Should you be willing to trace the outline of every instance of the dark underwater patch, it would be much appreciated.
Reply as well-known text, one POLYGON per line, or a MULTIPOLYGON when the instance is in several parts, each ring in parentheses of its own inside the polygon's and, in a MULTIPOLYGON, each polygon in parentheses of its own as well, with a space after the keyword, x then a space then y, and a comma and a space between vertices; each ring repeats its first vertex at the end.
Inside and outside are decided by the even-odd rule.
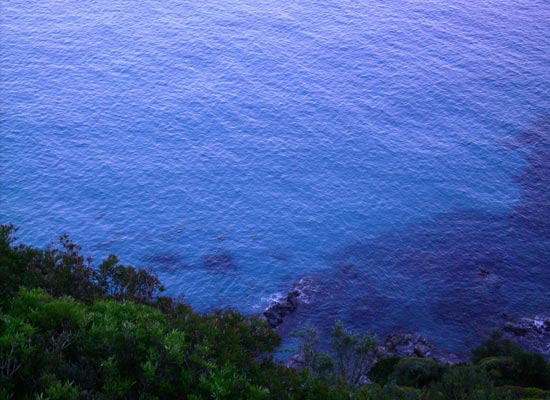
POLYGON ((539 119, 535 125, 521 134, 518 142, 526 148, 530 153, 527 157, 527 166, 522 173, 518 175, 515 179, 520 188, 521 197, 521 201, 514 211, 514 217, 523 225, 538 235, 550 239, 550 115, 539 119))
POLYGON ((290 260, 290 256, 286 253, 281 251, 281 252, 276 251, 278 252, 273 252, 269 254, 270 257, 277 261, 284 262, 286 262, 290 260))
POLYGON ((182 258, 179 254, 165 253, 158 253, 156 254, 150 254, 146 255, 142 258, 144 262, 160 265, 173 265, 181 263, 182 258))
POLYGON ((550 238, 550 149, 546 149, 530 154, 527 159, 528 163, 527 168, 516 179, 521 188, 521 194, 522 202, 514 209, 515 217, 530 230, 539 235, 546 238, 550 238))
POLYGON ((194 268, 193 265, 186 263, 181 255, 174 253, 156 253, 154 254, 148 254, 142 257, 142 260, 147 263, 156 270, 160 272, 165 272, 176 273, 180 270, 185 269, 190 269, 194 268))
POLYGON ((548 115, 544 115, 536 119, 536 121, 529 127, 521 132, 517 140, 517 145, 522 148, 526 148, 528 150, 533 150, 533 148, 542 148, 550 146, 550 114, 548 115))
POLYGON ((177 273, 180 270, 205 270, 209 272, 224 274, 234 273, 237 269, 237 264, 233 256, 229 253, 225 253, 211 254, 204 257, 200 263, 189 263, 185 262, 184 257, 176 253, 155 253, 153 254, 148 254, 142 257, 143 261, 149 264, 156 270, 160 272, 169 272, 173 274, 177 273))
POLYGON ((185 233, 186 229, 185 225, 178 225, 168 231, 164 232, 160 234, 160 238, 165 241, 173 241, 180 240, 181 238, 185 233))
POLYGON ((333 267, 314 276, 320 288, 321 296, 316 296, 313 302, 299 309, 294 319, 308 314, 316 317, 306 317, 326 333, 334 319, 340 319, 349 326, 384 334, 400 326, 409 329, 419 328, 428 336, 433 335, 445 343, 451 339, 466 348, 480 340, 484 330, 496 327, 508 313, 539 312, 550 303, 549 287, 550 280, 550 116, 545 116, 518 137, 517 145, 528 152, 526 158, 528 165, 516 179, 521 192, 520 203, 508 214, 493 214, 476 210, 459 210, 435 216, 432 220, 410 226, 402 231, 388 233, 377 238, 343 248, 327 257, 333 267), (461 337, 445 338, 446 330, 461 337))
POLYGON ((214 273, 230 273, 235 271, 237 267, 237 263, 232 255, 228 253, 222 253, 218 254, 214 254, 203 257, 202 264, 203 268, 208 271, 214 273))

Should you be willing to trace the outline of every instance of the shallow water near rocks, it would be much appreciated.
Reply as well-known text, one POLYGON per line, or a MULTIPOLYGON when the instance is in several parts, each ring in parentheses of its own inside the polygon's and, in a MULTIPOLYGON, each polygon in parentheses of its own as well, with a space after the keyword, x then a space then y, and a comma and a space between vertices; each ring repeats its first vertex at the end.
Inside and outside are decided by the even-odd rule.
POLYGON ((550 68, 549 1, 526 0, 511 2, 320 1, 130 2, 125 0, 55 2, 11 0, 2 3, 0 107, 0 220, 17 224, 21 240, 41 246, 66 231, 96 260, 116 252, 125 263, 154 267, 172 295, 182 295, 199 311, 231 307, 248 314, 260 312, 279 293, 285 293, 304 275, 316 282, 316 294, 293 315, 296 325, 311 323, 325 330, 338 318, 354 329, 384 333, 398 329, 417 330, 448 349, 463 350, 502 314, 530 314, 550 309, 550 68))

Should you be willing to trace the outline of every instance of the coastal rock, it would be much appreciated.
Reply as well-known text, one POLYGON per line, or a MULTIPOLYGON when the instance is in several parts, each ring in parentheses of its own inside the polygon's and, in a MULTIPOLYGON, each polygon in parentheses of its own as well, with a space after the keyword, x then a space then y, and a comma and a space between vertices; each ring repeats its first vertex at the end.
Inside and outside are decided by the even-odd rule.
POLYGON ((504 330, 513 334, 517 336, 524 336, 528 333, 530 329, 522 324, 510 322, 506 322, 504 326, 504 330))
POLYGON ((508 321, 504 323, 503 330, 506 336, 528 350, 538 352, 547 359, 550 359, 550 316, 539 315, 532 318, 523 318, 513 321, 508 321))
POLYGON ((368 385, 370 385, 374 382, 370 379, 369 379, 367 375, 361 375, 358 381, 357 386, 360 387, 368 385))
POLYGON ((300 298, 300 302, 307 303, 312 291, 314 291, 314 286, 311 279, 307 277, 304 277, 294 284, 293 288, 288 293, 286 297, 275 301, 267 307, 267 308, 263 313, 263 315, 272 328, 274 328, 282 324, 285 317, 294 312, 297 308, 299 303, 298 298, 300 298))
POLYGON ((444 364, 453 365, 466 361, 457 355, 446 351, 442 351, 434 348, 433 344, 424 337, 418 333, 393 333, 388 335, 382 345, 378 347, 378 352, 380 357, 398 356, 399 357, 413 357, 430 358, 444 364))
POLYGON ((299 371, 301 371, 305 366, 305 355, 303 351, 302 350, 298 350, 295 354, 291 356, 285 364, 285 367, 295 369, 299 371))
POLYGON ((270 326, 274 328, 280 325, 283 321, 285 317, 296 310, 298 306, 298 298, 301 292, 295 289, 290 291, 286 297, 273 303, 265 310, 263 314, 270 326))
POLYGON ((379 348, 379 352, 385 356, 414 357, 429 357, 432 351, 433 346, 428 340, 418 333, 394 333, 388 335, 383 343, 379 348))

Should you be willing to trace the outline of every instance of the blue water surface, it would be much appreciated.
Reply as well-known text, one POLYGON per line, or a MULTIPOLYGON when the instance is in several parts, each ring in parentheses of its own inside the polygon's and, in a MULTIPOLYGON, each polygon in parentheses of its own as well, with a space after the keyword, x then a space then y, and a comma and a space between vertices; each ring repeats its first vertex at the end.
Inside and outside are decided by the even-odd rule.
POLYGON ((41 246, 66 231, 96 260, 116 252, 125 263, 154 267, 172 295, 181 295, 200 311, 232 307, 248 314, 261 311, 276 294, 285 292, 303 275, 316 280, 318 297, 299 310, 298 320, 327 326, 338 317, 354 328, 382 333, 400 328, 420 331, 453 350, 468 345, 477 330, 494 323, 491 317, 501 312, 540 313, 550 309, 550 149, 550 34, 550 2, 545 0, 349 1, 248 1, 62 1, 6 0, 1 4, 0 159, 0 220, 18 225, 20 239, 41 246), (491 270, 490 280, 479 277, 479 267, 491 270))

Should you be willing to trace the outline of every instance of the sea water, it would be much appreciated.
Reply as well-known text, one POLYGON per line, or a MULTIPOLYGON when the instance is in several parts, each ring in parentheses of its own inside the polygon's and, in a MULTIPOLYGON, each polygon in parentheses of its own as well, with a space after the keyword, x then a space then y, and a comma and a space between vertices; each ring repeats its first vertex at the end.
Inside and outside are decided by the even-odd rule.
POLYGON ((257 313, 301 278, 311 277, 313 297, 295 315, 296 324, 309 323, 324 328, 338 318, 354 329, 382 334, 397 329, 416 330, 450 349, 464 348, 501 313, 532 314, 550 310, 550 34, 550 2, 545 0, 353 1, 349 0, 107 1, 5 0, 1 4, 0 159, 0 220, 20 226, 19 239, 42 247, 65 231, 98 261, 114 252, 126 263, 155 269, 171 295, 181 295, 199 311, 232 307, 248 314, 257 313))

